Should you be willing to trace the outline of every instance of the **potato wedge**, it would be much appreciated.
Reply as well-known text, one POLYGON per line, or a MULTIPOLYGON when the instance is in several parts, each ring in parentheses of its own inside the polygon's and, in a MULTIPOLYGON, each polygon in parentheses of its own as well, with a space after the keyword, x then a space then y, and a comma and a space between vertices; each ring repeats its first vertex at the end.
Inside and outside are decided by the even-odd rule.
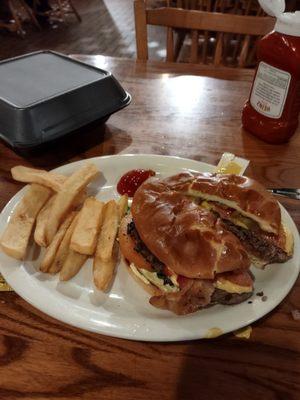
POLYGON ((108 261, 111 259, 114 242, 117 235, 119 218, 118 217, 118 208, 116 203, 114 200, 110 200, 109 202, 105 204, 103 220, 102 227, 99 235, 96 252, 97 257, 102 259, 104 261, 108 261))
POLYGON ((128 209, 128 196, 126 195, 122 195, 118 201, 118 212, 119 222, 123 218, 126 213, 128 209))
POLYGON ((76 212, 76 214, 67 230, 66 231, 64 236, 59 246, 53 262, 49 268, 48 267, 48 272, 51 274, 55 274, 59 272, 63 266, 64 263, 67 257, 69 251, 69 247, 72 235, 78 220, 78 212, 76 212))
POLYGON ((117 259, 115 255, 116 250, 115 241, 117 235, 119 220, 118 207, 115 201, 111 199, 105 206, 102 226, 97 243, 96 251, 93 264, 94 283, 97 288, 104 291, 110 284, 111 279, 113 275, 115 266, 117 259))
POLYGON ((78 253, 71 249, 70 248, 62 268, 60 272, 59 277, 60 281, 65 281, 69 280, 75 276, 79 271, 88 258, 88 256, 83 254, 78 253))
POLYGON ((53 239, 51 243, 47 248, 44 256, 40 266, 40 270, 43 272, 48 272, 48 271, 53 263, 57 254, 60 245, 66 233, 77 213, 75 212, 71 212, 67 217, 60 227, 53 239))
POLYGON ((53 193, 52 190, 37 184, 31 184, 24 196, 15 209, 3 234, 0 241, 0 245, 3 251, 8 255, 19 260, 24 259, 26 252, 30 236, 38 213, 53 193))
POLYGON ((86 164, 70 176, 66 180, 62 186, 62 189, 58 192, 50 212, 49 219, 46 229, 46 237, 49 244, 52 240, 58 228, 67 214, 71 209, 74 205, 74 202, 78 193, 82 191, 99 173, 99 172, 95 165, 91 164, 86 164))
POLYGON ((37 244, 42 247, 47 247, 46 234, 46 225, 47 225, 51 207, 52 207, 54 200, 56 195, 51 196, 49 199, 40 211, 37 217, 36 221, 36 225, 34 233, 34 239, 37 244))
POLYGON ((83 204, 87 197, 87 191, 85 187, 84 189, 79 192, 76 196, 74 200, 73 208, 75 209, 80 208, 83 204))
POLYGON ((50 188, 55 191, 59 191, 67 178, 66 176, 52 172, 49 172, 44 170, 31 168, 23 166, 14 166, 11 170, 12 177, 17 181, 28 183, 36 183, 50 188))
MULTIPOLYGON (((46 203, 39 213, 37 217, 35 230, 34 235, 34 239, 37 244, 42 247, 48 247, 50 243, 47 242, 46 231, 46 227, 48 223, 51 208, 55 200, 56 194, 54 194, 46 203)), ((87 194, 84 188, 76 197, 73 208, 75 209, 78 207, 80 207, 85 200, 87 194)))
POLYGON ((113 248, 111 257, 108 261, 104 261, 96 257, 95 256, 93 267, 94 281, 95 285, 99 290, 106 291, 109 289, 114 273, 118 258, 118 244, 119 243, 115 242, 113 248))
POLYGON ((97 242, 98 235, 100 227, 102 221, 103 209, 104 204, 93 197, 88 197, 85 201, 82 208, 79 213, 78 220, 77 224, 75 228, 71 239, 70 248, 76 252, 87 255, 93 255, 95 251, 97 242))

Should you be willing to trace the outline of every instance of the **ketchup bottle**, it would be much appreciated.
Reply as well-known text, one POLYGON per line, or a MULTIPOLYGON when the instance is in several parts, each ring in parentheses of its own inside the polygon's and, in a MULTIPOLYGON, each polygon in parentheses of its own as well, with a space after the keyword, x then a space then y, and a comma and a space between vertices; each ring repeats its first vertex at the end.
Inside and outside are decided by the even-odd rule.
POLYGON ((293 13, 284 13, 285 5, 285 0, 258 0, 264 11, 273 16, 276 16, 277 20, 273 31, 262 38, 259 42, 257 52, 258 64, 251 90, 249 98, 244 107, 242 113, 242 124, 245 129, 266 142, 276 144, 287 142, 295 132, 298 125, 298 117, 300 109, 300 11, 293 13))

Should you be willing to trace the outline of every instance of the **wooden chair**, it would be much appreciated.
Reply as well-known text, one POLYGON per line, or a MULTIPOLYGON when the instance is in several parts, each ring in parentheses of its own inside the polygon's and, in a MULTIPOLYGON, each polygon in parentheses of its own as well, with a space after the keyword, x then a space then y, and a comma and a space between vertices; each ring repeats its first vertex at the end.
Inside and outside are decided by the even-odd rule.
POLYGON ((175 0, 175 7, 170 0, 166 0, 165 5, 155 8, 149 8, 144 0, 135 0, 134 4, 137 52, 137 59, 144 61, 148 60, 148 48, 147 25, 153 25, 167 27, 167 52, 166 61, 177 61, 179 44, 182 38, 176 41, 174 38, 176 31, 183 32, 187 31, 191 32, 191 41, 189 62, 193 63, 200 62, 206 63, 207 49, 209 44, 208 33, 213 34, 215 38, 212 62, 214 66, 223 65, 227 65, 226 56, 229 40, 234 34, 235 40, 238 44, 234 49, 235 53, 234 56, 237 61, 237 67, 245 67, 246 61, 249 55, 250 49, 253 53, 252 39, 264 35, 273 29, 275 20, 273 18, 264 16, 258 16, 261 11, 251 10, 251 0, 244 0, 244 15, 226 13, 227 9, 236 7, 238 0, 202 0, 201 5, 206 11, 194 9, 200 2, 199 0, 175 0), (204 37, 204 41, 202 41, 202 52, 199 58, 199 31, 204 37), (179 8, 181 2, 183 8, 179 8), (240 35, 244 35, 242 41, 240 35))

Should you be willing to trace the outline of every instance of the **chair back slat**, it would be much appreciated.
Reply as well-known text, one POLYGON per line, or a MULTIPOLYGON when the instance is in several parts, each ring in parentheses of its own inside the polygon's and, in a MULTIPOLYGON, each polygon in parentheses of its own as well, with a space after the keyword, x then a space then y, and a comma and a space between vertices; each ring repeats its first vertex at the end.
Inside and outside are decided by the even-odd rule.
POLYGON ((199 31, 197 30, 192 30, 191 33, 191 51, 190 62, 193 63, 197 63, 198 61, 198 51, 199 45, 198 47, 199 35, 199 31))
POLYGON ((146 5, 144 1, 134 1, 135 23, 136 39, 137 55, 138 60, 148 60, 148 36, 147 32, 146 5))
POLYGON ((134 0, 137 52, 137 60, 148 60, 147 31, 147 25, 166 27, 167 32, 166 39, 166 60, 172 62, 184 59, 184 62, 196 63, 200 62, 205 64, 210 63, 216 66, 223 65, 243 67, 254 65, 256 44, 258 39, 272 30, 276 19, 265 15, 256 0, 160 0, 159 5, 153 8, 146 7, 146 0, 134 0), (189 48, 189 55, 186 54, 189 48))
POLYGON ((262 17, 234 15, 221 13, 212 13, 203 11, 179 9, 173 8, 164 7, 156 9, 150 9, 146 11, 146 19, 149 25, 165 26, 175 28, 206 30, 226 33, 237 33, 253 35, 264 35, 269 32, 270 32, 274 25, 274 20, 270 17, 262 17))
POLYGON ((168 27, 167 34, 167 44, 166 48, 167 50, 166 61, 170 62, 174 62, 174 44, 173 46, 174 40, 174 34, 173 29, 169 28, 168 27))

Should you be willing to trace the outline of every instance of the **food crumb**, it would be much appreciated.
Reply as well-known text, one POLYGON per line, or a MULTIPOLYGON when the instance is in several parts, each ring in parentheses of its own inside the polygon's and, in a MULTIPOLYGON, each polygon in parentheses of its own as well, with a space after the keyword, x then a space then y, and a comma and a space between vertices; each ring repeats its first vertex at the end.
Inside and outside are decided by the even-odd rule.
POLYGON ((294 320, 299 321, 300 319, 300 311, 296 309, 294 310, 292 310, 291 313, 294 320))
POLYGON ((263 297, 264 295, 263 291, 259 292, 257 292, 256 295, 260 297, 263 297))
POLYGON ((267 296, 263 296, 261 300, 264 302, 267 301, 267 296))
POLYGON ((244 339, 249 339, 251 335, 252 331, 252 327, 250 325, 246 327, 235 331, 233 332, 236 337, 244 339))
POLYGON ((207 331, 205 336, 203 337, 207 339, 212 339, 217 337, 223 334, 223 331, 219 328, 216 327, 212 328, 207 331))

